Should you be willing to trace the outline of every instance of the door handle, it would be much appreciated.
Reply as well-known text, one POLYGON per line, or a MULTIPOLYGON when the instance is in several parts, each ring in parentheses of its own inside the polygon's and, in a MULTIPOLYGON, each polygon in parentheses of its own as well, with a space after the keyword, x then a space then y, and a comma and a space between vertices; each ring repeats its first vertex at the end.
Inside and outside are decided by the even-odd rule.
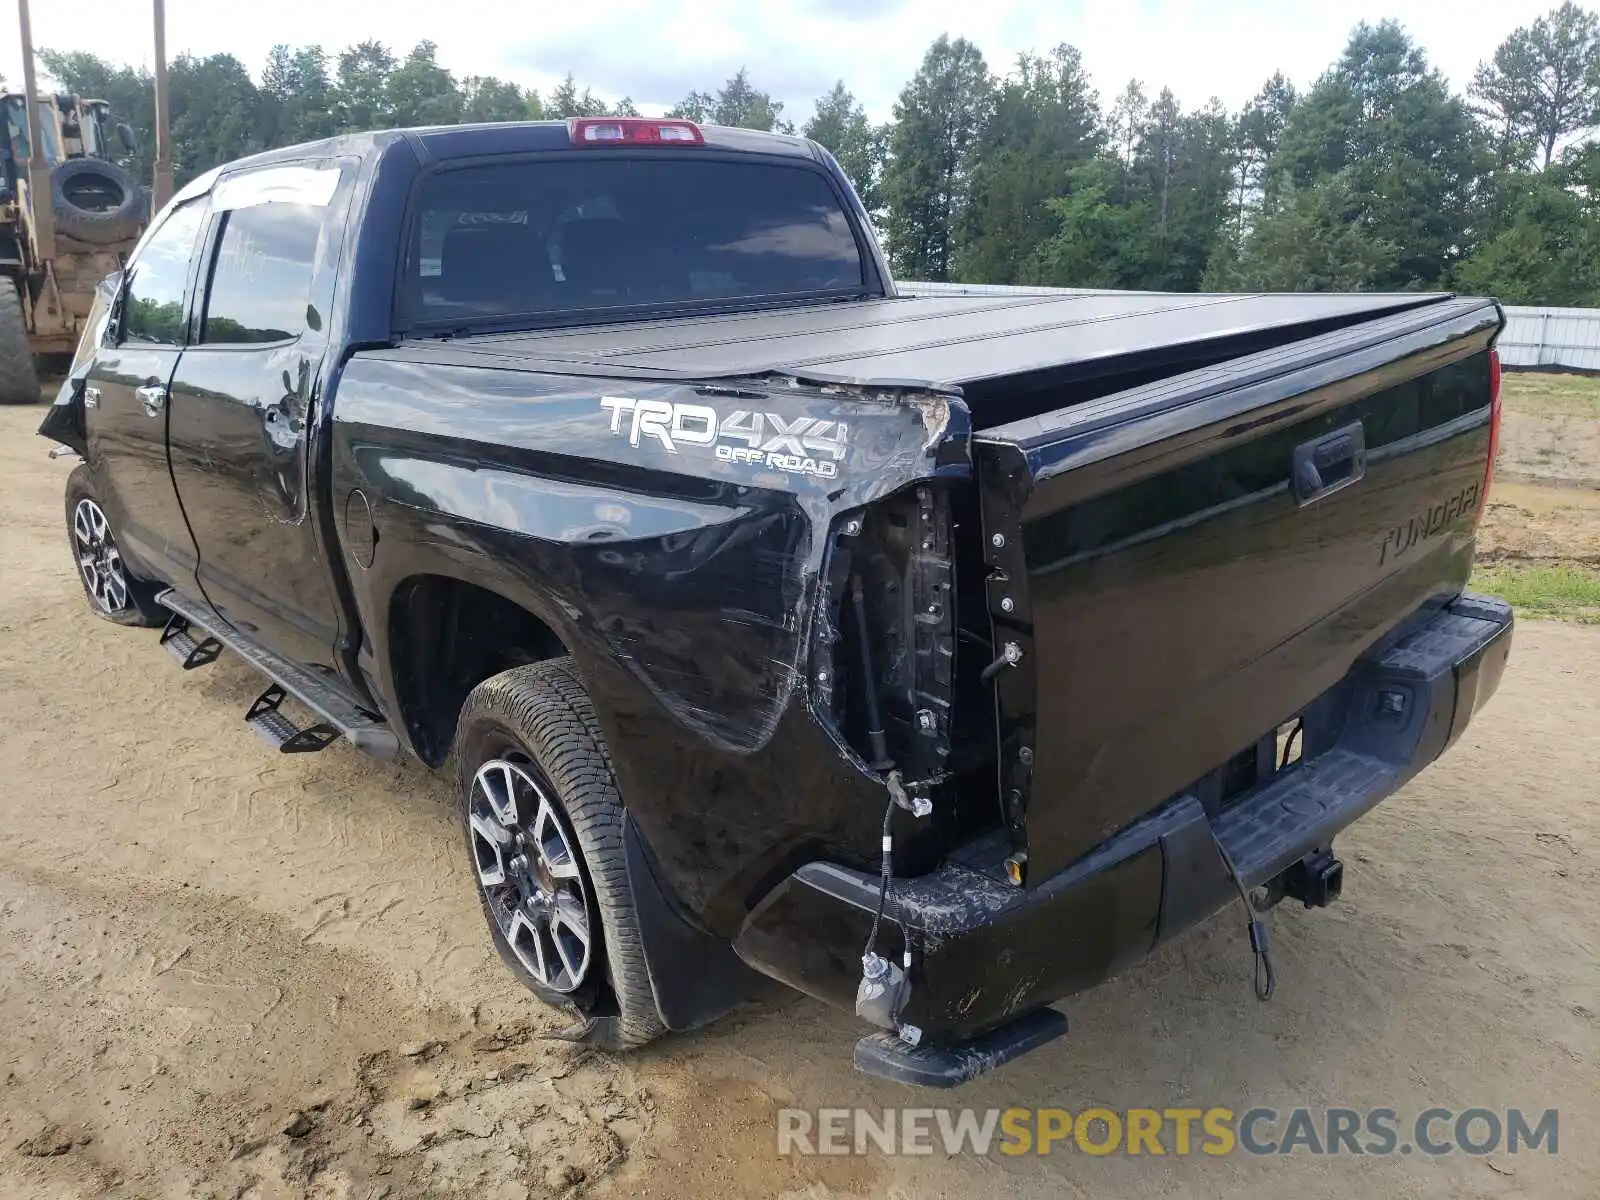
POLYGON ((155 417, 161 414, 166 405, 168 398, 168 390, 166 386, 161 384, 149 384, 137 388, 136 393, 147 416, 155 417))
POLYGON ((94 409, 99 407, 101 399, 101 391, 98 387, 88 386, 84 389, 85 408, 94 409))
POLYGON ((1304 507, 1364 478, 1366 462, 1363 424, 1358 421, 1316 439, 1300 444, 1293 452, 1292 487, 1299 505, 1304 507))

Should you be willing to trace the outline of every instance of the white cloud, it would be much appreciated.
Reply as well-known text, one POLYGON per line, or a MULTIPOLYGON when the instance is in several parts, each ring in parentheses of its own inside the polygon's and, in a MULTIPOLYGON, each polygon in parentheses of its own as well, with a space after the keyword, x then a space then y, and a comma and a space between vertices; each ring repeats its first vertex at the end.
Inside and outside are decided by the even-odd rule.
MULTIPOLYGON (((788 116, 804 119, 815 96, 842 77, 878 119, 884 118, 931 40, 944 31, 974 40, 994 68, 1006 68, 1019 52, 1066 42, 1079 46, 1104 98, 1135 76, 1152 92, 1169 85, 1187 107, 1215 95, 1236 108, 1277 68, 1306 85, 1337 55, 1355 22, 1399 19, 1459 88, 1506 34, 1553 7, 1555 0, 1299 0, 990 0, 791 0, 784 4, 731 0, 618 0, 586 5, 448 5, 362 0, 281 0, 251 7, 208 0, 168 0, 168 54, 230 52, 258 72, 272 43, 319 43, 330 51, 376 36, 401 52, 425 37, 439 43, 441 62, 458 74, 495 74, 548 90, 570 68, 581 83, 615 99, 628 93, 647 110, 672 104, 691 88, 712 90, 742 65, 749 68, 753 82, 786 102, 788 116)), ((36 45, 80 50, 148 66, 152 58, 146 6, 114 0, 32 1, 36 45)), ((0 69, 13 84, 21 76, 14 32, 0 54, 0 69)))

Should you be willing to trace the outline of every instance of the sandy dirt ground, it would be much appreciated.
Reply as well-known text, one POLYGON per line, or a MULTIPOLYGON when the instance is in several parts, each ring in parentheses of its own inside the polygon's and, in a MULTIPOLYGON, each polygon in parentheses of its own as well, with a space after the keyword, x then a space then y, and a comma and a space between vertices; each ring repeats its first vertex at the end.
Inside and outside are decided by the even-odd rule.
POLYGON ((72 1197, 656 1197, 1085 1197, 1166 1195, 1596 1197, 1600 1179, 1600 629, 1524 622, 1501 693, 1447 757, 1342 838, 1346 898, 1325 913, 1283 906, 1271 916, 1281 986, 1271 1005, 1253 1002, 1237 914, 1227 911, 1103 988, 1068 1002, 1071 1035, 948 1098, 968 1105, 1322 1107, 1560 1109, 1560 1155, 1346 1158, 1090 1158, 1070 1149, 1042 1158, 777 1157, 777 1108, 942 1103, 852 1073, 856 1021, 777 987, 712 1028, 618 1060, 547 1039, 565 1021, 518 990, 489 949, 443 783, 420 768, 376 766, 343 744, 306 757, 271 756, 240 720, 261 684, 234 659, 186 676, 158 646, 154 631, 115 628, 87 614, 67 554, 60 495, 68 464, 47 462, 36 409, 0 409, 0 1198, 72 1197))
POLYGON ((1507 371, 1504 377, 1503 394, 1505 405, 1497 470, 1499 477, 1552 485, 1600 489, 1600 380, 1592 376, 1507 371))
POLYGON ((1479 563, 1504 561, 1575 562, 1600 567, 1600 490, 1544 486, 1511 479, 1496 481, 1492 487, 1486 517, 1479 531, 1477 552, 1479 563))

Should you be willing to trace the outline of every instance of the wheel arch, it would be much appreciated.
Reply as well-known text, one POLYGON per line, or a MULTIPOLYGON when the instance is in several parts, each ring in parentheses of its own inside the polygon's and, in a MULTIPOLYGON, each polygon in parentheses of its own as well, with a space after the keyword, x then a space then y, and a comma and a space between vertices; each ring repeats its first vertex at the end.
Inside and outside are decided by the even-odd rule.
POLYGON ((458 717, 469 694, 477 684, 508 669, 569 655, 569 645, 552 623, 523 604, 489 587, 449 574, 427 571, 405 576, 390 593, 385 622, 393 693, 411 748, 428 766, 440 767, 452 749, 458 717))

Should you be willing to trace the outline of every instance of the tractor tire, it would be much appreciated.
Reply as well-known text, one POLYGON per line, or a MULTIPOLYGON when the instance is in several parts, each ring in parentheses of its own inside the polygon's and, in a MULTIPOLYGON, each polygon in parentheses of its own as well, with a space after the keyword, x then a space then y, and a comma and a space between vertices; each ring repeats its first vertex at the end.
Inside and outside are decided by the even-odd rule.
POLYGON ((10 279, 0 279, 0 404, 32 404, 41 401, 41 387, 24 322, 21 297, 10 279))
POLYGON ((94 246, 104 246, 137 238, 143 222, 144 200, 137 182, 126 170, 110 160, 89 158, 63 160, 51 173, 52 210, 56 229, 66 237, 94 246))

